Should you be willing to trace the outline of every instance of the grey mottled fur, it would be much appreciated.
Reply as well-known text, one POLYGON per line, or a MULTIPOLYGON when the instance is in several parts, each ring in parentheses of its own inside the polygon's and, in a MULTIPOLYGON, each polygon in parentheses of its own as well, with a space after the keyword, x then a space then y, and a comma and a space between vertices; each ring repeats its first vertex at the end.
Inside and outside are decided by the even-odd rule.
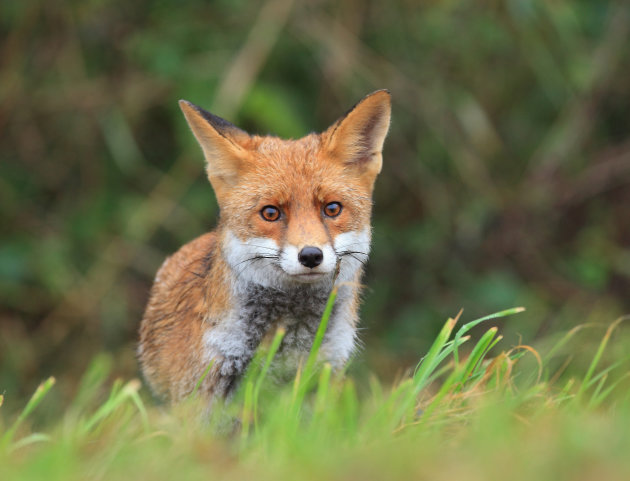
MULTIPOLYGON (((219 370, 220 378, 215 388, 223 395, 229 395, 235 388, 240 378, 244 373, 261 341, 270 330, 281 326, 287 330, 279 350, 279 358, 289 358, 307 355, 310 350, 332 287, 332 281, 314 284, 301 284, 280 289, 249 283, 244 287, 237 310, 239 317, 232 322, 224 324, 218 333, 215 329, 210 333, 208 340, 213 350, 219 351, 222 358, 219 370)), ((347 298, 351 290, 343 285, 339 291, 338 300, 333 308, 327 331, 333 326, 337 309, 347 298)))

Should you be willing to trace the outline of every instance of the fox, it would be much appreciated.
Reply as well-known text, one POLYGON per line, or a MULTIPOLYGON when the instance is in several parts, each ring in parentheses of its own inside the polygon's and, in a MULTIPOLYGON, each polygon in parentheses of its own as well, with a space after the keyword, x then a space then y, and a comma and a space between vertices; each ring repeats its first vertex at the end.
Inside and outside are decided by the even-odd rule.
POLYGON ((391 99, 388 90, 378 90, 366 96, 322 133, 311 133, 296 140, 250 134, 225 120, 183 99, 178 104, 204 155, 206 172, 220 208, 216 229, 189 242, 165 260, 157 272, 139 330, 138 358, 143 376, 156 396, 174 404, 188 397, 194 390, 211 403, 216 398, 228 398, 233 394, 260 344, 279 328, 286 330, 278 354, 296 366, 309 352, 331 290, 337 285, 337 296, 318 355, 318 361, 331 363, 333 370, 340 371, 355 352, 362 273, 370 252, 373 185, 382 167, 382 148, 390 125, 391 99))

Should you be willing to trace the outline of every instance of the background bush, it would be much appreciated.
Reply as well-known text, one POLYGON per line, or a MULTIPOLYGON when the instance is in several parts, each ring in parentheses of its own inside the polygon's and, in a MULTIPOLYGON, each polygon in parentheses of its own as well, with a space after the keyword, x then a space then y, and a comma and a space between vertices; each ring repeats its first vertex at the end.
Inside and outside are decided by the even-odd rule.
POLYGON ((375 194, 373 255, 368 267, 362 317, 364 349, 356 365, 374 369, 386 379, 415 362, 448 316, 463 308, 467 318, 522 304, 529 311, 505 322, 504 334, 515 343, 591 320, 608 321, 630 309, 630 8, 626 2, 516 0, 475 2, 346 1, 143 1, 95 0, 75 2, 6 1, 0 4, 0 135, 0 389, 15 398, 31 392, 39 380, 52 372, 60 376, 60 393, 69 393, 88 360, 101 349, 114 353, 119 374, 134 375, 136 332, 154 274, 166 255, 215 225, 218 212, 212 191, 204 175, 202 154, 179 111, 176 100, 186 98, 252 132, 292 137, 323 129, 369 91, 386 87, 393 93, 393 121, 375 194))

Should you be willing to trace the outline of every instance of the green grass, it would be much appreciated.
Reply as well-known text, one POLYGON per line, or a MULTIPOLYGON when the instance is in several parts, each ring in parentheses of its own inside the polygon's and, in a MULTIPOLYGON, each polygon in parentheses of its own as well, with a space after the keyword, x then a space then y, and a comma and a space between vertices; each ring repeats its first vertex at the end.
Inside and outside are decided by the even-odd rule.
POLYGON ((54 378, 46 379, 18 415, 3 413, 0 438, 0 479, 87 479, 343 479, 360 480, 403 479, 529 479, 545 480, 630 479, 630 400, 628 395, 629 357, 615 345, 613 335, 625 317, 612 322, 590 354, 571 346, 580 332, 596 333, 596 327, 582 326, 551 342, 542 354, 527 345, 502 350, 496 327, 491 326, 473 343, 468 333, 474 326, 523 311, 518 307, 458 326, 459 317, 448 319, 429 350, 411 373, 391 387, 373 377, 368 383, 357 385, 351 377, 333 373, 329 365, 316 362, 330 309, 326 311, 309 356, 290 386, 278 386, 269 380, 270 366, 284 334, 280 330, 267 348, 259 350, 233 401, 215 407, 209 417, 200 416, 201 402, 195 394, 174 409, 156 405, 142 398, 139 380, 117 381, 103 394, 111 363, 98 355, 86 372, 75 399, 58 420, 43 427, 43 433, 34 431, 28 422, 54 384, 54 378))

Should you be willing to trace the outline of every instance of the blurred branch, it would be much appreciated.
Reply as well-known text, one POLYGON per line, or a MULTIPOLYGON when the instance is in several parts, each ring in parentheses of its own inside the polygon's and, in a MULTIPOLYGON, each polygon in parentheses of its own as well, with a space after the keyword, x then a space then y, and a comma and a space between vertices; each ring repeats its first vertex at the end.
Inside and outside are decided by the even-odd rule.
POLYGON ((529 161, 529 171, 528 176, 534 184, 545 177, 547 173, 555 169, 578 154, 589 137, 596 117, 597 105, 603 92, 617 71, 620 61, 627 52, 628 34, 630 30, 630 8, 627 2, 621 1, 611 6, 608 17, 607 27, 603 29, 605 35, 592 57, 589 70, 591 74, 588 84, 582 93, 574 97, 567 103, 555 122, 551 127, 547 135, 529 161))
POLYGON ((612 149, 600 155, 593 165, 585 169, 572 184, 564 189, 559 189, 558 201, 558 205, 565 206, 573 205, 589 199, 608 190, 630 182, 630 142, 627 141, 622 145, 612 149))
POLYGON ((216 93, 213 106, 213 110, 225 116, 233 116, 242 102, 269 55, 287 21, 293 4, 293 0, 269 0, 260 11, 258 18, 252 28, 244 45, 236 56, 216 93))

